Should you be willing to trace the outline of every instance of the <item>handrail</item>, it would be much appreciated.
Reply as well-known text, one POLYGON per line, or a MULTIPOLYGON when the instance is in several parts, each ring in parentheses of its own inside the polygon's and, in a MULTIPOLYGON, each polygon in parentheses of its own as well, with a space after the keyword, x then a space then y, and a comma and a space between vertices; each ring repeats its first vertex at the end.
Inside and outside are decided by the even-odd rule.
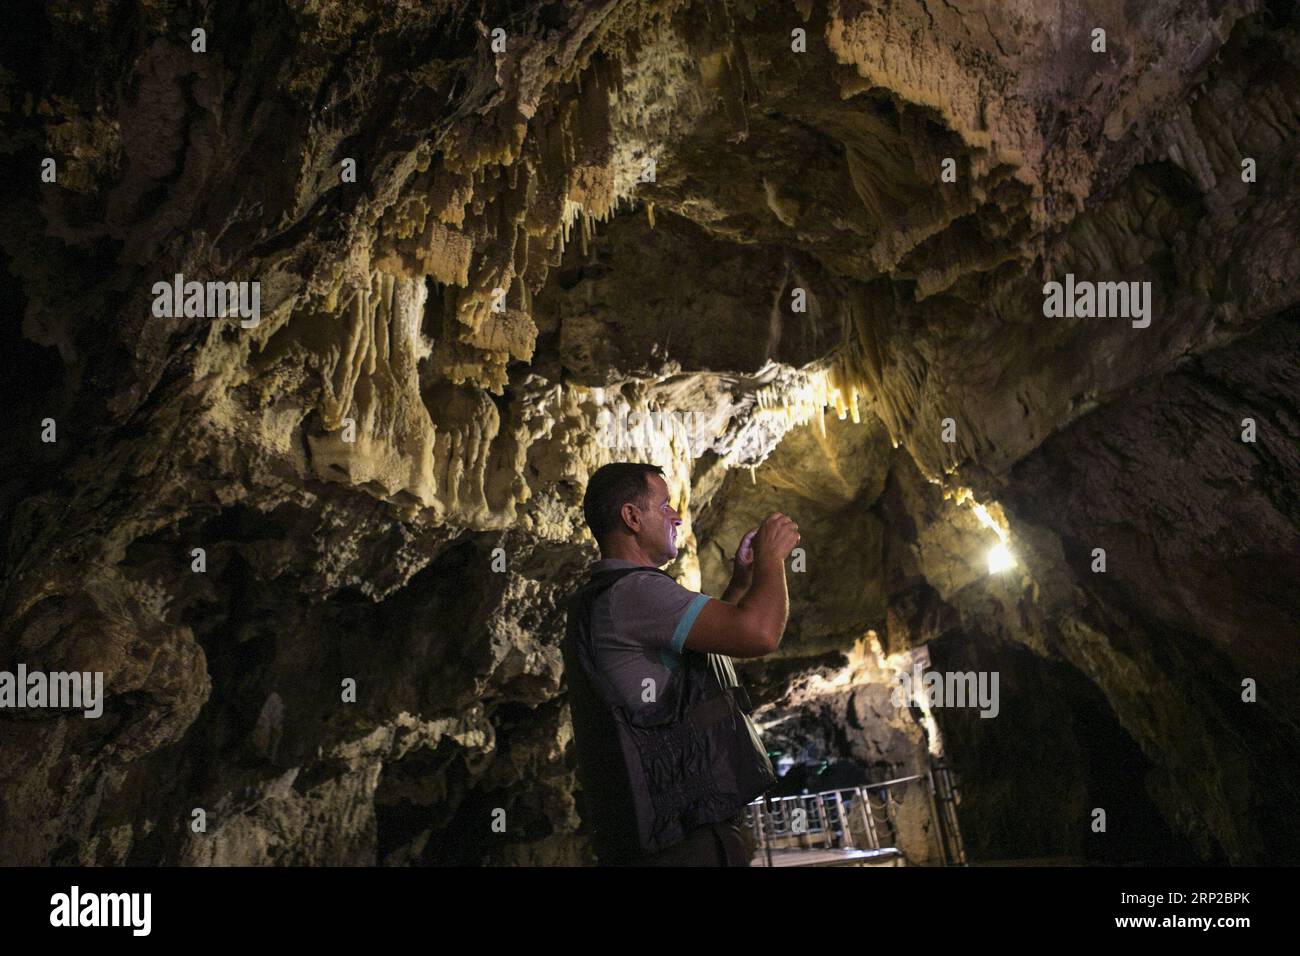
POLYGON ((745 806, 746 821, 757 840, 758 847, 770 853, 773 843, 783 843, 795 837, 805 848, 810 840, 822 841, 827 847, 854 848, 859 836, 868 844, 864 849, 881 849, 875 813, 881 810, 891 840, 897 841, 898 833, 894 807, 902 803, 889 792, 890 788, 925 781, 925 808, 930 818, 929 831, 936 836, 940 861, 962 865, 966 863, 951 797, 952 786, 946 767, 939 766, 926 772, 873 783, 830 788, 822 791, 756 799, 745 806), (797 831, 791 828, 788 811, 792 802, 805 811, 805 825, 797 831), (874 804, 872 791, 884 790, 883 804, 874 804), (856 821, 858 833, 853 832, 856 821))
POLYGON ((871 789, 878 788, 925 778, 926 774, 918 774, 910 776, 897 778, 890 780, 878 783, 855 785, 862 789, 871 789))

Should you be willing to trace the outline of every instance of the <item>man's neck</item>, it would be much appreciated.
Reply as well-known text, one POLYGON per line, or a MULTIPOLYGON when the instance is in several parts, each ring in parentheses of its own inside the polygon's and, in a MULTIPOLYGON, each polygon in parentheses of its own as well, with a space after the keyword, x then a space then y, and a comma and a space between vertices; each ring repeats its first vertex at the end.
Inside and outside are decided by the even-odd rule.
POLYGON ((608 549, 603 549, 601 555, 602 559, 610 559, 627 561, 648 567, 658 567, 664 562, 656 562, 649 556, 633 541, 619 541, 611 544, 608 549))

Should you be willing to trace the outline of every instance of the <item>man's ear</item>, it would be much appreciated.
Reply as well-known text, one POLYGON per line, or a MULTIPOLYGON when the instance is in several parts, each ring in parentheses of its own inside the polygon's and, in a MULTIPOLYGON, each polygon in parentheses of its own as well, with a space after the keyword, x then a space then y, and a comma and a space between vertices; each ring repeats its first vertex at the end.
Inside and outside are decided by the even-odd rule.
POLYGON ((640 530, 641 523, 640 510, 637 506, 629 502, 621 506, 620 511, 620 516, 623 520, 626 527, 634 533, 640 530))

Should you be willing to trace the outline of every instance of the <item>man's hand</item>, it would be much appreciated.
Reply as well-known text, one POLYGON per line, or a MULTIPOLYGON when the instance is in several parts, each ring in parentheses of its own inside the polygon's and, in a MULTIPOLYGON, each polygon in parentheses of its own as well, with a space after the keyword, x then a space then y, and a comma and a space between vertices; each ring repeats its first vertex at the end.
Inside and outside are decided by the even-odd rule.
POLYGON ((756 561, 764 561, 775 560, 783 563, 800 540, 797 524, 786 515, 774 512, 766 518, 754 537, 752 545, 756 561))
POLYGON ((752 528, 742 538, 737 550, 734 562, 734 575, 744 578, 752 574, 754 555, 752 545, 753 540, 757 534, 759 528, 752 528))
POLYGON ((733 561, 733 574, 721 598, 722 601, 733 604, 737 603, 744 595, 752 583, 754 558, 752 542, 759 529, 755 528, 747 532, 742 538, 733 561))
POLYGON ((758 529, 753 529, 743 537, 735 555, 732 580, 720 601, 705 602, 683 645, 689 649, 744 658, 761 657, 778 649, 788 619, 789 603, 786 582, 785 559, 800 541, 798 527, 792 519, 782 513, 771 513, 758 529), (743 572, 746 581, 739 580, 743 572))

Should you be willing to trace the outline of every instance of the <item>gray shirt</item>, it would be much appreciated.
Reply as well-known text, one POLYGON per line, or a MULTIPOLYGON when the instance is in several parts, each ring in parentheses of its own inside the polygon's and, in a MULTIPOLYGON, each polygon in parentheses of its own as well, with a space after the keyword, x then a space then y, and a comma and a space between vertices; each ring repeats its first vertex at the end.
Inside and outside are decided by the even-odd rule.
MULTIPOLYGON (((608 677, 626 707, 633 712, 646 704, 662 699, 679 665, 684 642, 700 610, 710 598, 681 586, 669 577, 648 568, 644 573, 627 574, 595 599, 592 607, 591 634, 595 667, 608 677)), ((602 559, 595 564, 593 572, 643 566, 621 559, 602 559)))

